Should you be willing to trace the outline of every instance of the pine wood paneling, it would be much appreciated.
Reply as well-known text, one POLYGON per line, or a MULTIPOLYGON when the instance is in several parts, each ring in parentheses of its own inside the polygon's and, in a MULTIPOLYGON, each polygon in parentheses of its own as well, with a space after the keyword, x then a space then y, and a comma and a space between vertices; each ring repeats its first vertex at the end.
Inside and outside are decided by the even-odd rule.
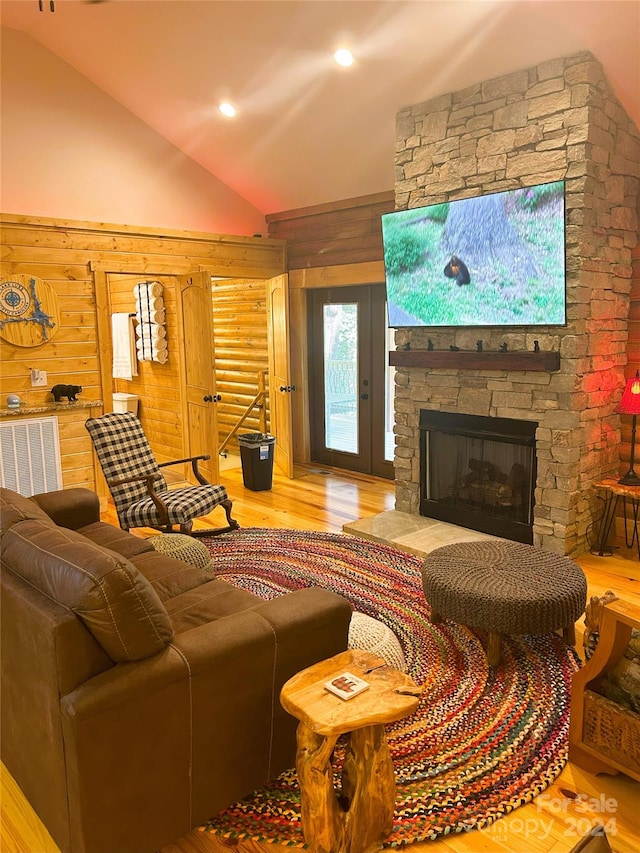
MULTIPOLYGON (((141 419, 159 461, 184 457, 185 442, 181 412, 177 322, 174 287, 176 275, 205 269, 214 276, 266 279, 285 271, 285 243, 279 240, 203 233, 3 214, 0 218, 1 277, 24 274, 40 277, 54 288, 60 305, 60 329, 53 340, 35 348, 18 348, 0 340, 0 406, 9 392, 17 393, 30 409, 51 402, 50 387, 59 382, 83 385, 82 400, 102 400, 107 410, 111 408, 110 394, 115 390, 139 394, 141 419), (110 312, 134 310, 133 287, 137 281, 149 278, 163 280, 170 356, 167 364, 140 363, 140 377, 132 382, 111 380, 110 312), (47 388, 31 388, 29 371, 32 367, 48 371, 47 388), (130 273, 132 278, 110 292, 110 278, 130 273)), ((104 484, 91 459, 91 447, 83 423, 89 414, 87 409, 76 415, 81 431, 75 440, 61 438, 64 485, 81 484, 105 493, 104 484)), ((246 384, 255 386, 257 370, 266 366, 266 318, 253 314, 254 308, 250 303, 241 324, 247 330, 232 347, 229 342, 227 359, 236 361, 247 374, 246 384), (258 331, 259 340, 249 330, 252 323, 258 331)), ((253 396, 236 377, 237 398, 253 396)), ((228 331, 230 338, 239 331, 230 321, 228 331)))
POLYGON ((290 270, 382 260, 382 249, 381 214, 395 210, 395 196, 393 191, 269 215, 267 219, 269 236, 287 240, 288 266, 290 270))
MULTIPOLYGON (((159 463, 181 458, 186 455, 183 437, 183 421, 180 400, 179 340, 176 309, 176 296, 172 277, 157 276, 152 278, 163 286, 163 299, 166 318, 165 326, 168 344, 168 360, 166 364, 141 360, 137 365, 138 373, 132 380, 114 379, 114 390, 134 394, 139 397, 138 417, 159 463)), ((135 301, 134 288, 140 282, 152 277, 128 275, 108 275, 111 312, 135 313, 135 301)), ((175 476, 182 476, 182 469, 178 468, 175 476)), ((167 470, 167 476, 171 477, 174 472, 167 470)))

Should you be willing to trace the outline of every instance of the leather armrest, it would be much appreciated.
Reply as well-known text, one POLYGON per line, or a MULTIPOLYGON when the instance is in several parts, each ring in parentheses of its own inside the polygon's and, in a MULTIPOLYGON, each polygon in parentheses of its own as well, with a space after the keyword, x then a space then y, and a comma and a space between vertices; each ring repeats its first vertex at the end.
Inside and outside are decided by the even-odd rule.
POLYGON ((291 674, 299 669, 343 651, 347 648, 349 626, 353 607, 344 597, 320 587, 312 587, 291 592, 260 604, 255 609, 273 628, 282 655, 284 650, 294 665, 299 664, 291 674))
POLYGON ((46 493, 42 493, 32 496, 33 500, 41 507, 54 522, 60 526, 75 530, 93 523, 100 521, 100 502, 98 496, 89 489, 81 488, 70 488, 46 493))

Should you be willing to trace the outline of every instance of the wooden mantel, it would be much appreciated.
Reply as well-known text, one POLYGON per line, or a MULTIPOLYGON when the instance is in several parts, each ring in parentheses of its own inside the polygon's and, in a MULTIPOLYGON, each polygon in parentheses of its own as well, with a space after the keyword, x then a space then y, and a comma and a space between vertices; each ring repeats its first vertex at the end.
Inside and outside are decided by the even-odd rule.
POLYGON ((556 351, 522 351, 493 352, 437 350, 419 350, 398 350, 389 352, 389 362, 392 367, 457 368, 472 370, 496 370, 552 372, 560 369, 560 353, 556 351))

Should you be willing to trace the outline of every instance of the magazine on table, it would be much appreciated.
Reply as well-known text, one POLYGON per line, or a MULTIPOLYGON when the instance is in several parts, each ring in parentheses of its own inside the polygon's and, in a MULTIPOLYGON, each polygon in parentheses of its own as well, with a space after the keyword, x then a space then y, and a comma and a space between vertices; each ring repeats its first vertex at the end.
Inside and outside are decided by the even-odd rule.
POLYGON ((368 689, 370 684, 357 676, 349 672, 343 672, 324 685, 325 690, 330 692, 344 700, 348 700, 353 698, 368 689))

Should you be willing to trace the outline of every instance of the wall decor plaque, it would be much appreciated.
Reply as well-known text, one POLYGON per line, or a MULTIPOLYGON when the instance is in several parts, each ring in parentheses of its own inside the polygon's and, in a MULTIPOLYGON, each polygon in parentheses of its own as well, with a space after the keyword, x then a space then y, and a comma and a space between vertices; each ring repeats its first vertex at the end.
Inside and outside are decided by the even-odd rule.
POLYGON ((51 340, 58 330, 60 323, 58 300, 56 292, 50 284, 43 280, 34 276, 23 274, 19 274, 8 278, 0 279, 0 338, 17 346, 26 347, 38 346, 51 340))

